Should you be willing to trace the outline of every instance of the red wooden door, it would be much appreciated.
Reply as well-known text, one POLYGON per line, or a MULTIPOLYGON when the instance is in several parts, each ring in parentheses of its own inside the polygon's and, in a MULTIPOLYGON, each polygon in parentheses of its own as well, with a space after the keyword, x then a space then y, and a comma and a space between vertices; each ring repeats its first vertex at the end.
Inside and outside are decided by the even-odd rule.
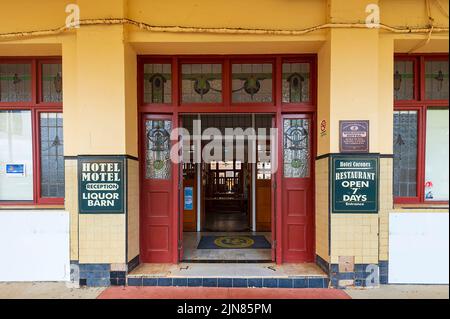
POLYGON ((173 242, 174 238, 173 229, 173 185, 174 175, 172 162, 170 159, 170 136, 173 126, 171 117, 158 116, 154 115, 145 115, 142 123, 141 136, 141 159, 141 233, 141 261, 145 263, 167 263, 173 261, 173 242))
POLYGON ((283 262, 314 262, 314 204, 313 200, 314 196, 313 183, 314 170, 312 164, 313 144, 313 123, 312 118, 308 115, 287 115, 282 117, 282 142, 283 162, 281 167, 283 176, 282 203, 283 262))

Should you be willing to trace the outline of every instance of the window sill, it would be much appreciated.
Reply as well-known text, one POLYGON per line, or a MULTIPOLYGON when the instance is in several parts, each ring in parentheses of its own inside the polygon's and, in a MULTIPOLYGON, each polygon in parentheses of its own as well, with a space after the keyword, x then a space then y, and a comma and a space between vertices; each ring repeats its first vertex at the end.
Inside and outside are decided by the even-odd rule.
POLYGON ((426 210, 436 210, 449 209, 449 205, 448 203, 438 204, 426 203, 423 203, 419 204, 395 204, 394 207, 395 210, 403 210, 407 209, 414 210, 421 210, 419 209, 426 210))
POLYGON ((1 205, 0 203, 0 210, 63 210, 65 209, 64 205, 1 205))

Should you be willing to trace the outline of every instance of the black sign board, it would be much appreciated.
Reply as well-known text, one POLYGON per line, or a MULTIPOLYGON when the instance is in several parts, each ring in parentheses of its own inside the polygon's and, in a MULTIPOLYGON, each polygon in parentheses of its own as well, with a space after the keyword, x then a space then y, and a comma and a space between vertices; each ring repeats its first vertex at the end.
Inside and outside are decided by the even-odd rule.
POLYGON ((334 155, 331 159, 332 210, 335 213, 378 213, 379 193, 379 157, 370 155, 366 156, 356 155, 351 156, 339 155, 334 155))
POLYGON ((79 205, 80 214, 120 214, 124 213, 125 192, 124 189, 125 182, 124 161, 124 157, 102 156, 88 156, 86 157, 79 157, 78 162, 79 205))
POLYGON ((369 153, 369 121, 340 121, 340 153, 369 153))

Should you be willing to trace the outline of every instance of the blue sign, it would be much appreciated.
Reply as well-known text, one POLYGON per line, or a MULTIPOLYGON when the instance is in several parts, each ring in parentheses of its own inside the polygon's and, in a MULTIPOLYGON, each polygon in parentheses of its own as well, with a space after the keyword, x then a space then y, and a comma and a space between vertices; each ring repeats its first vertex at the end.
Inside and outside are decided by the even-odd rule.
POLYGON ((6 172, 7 174, 24 175, 25 173, 25 165, 23 164, 6 164, 6 172))
POLYGON ((193 192, 193 187, 185 187, 184 192, 184 210, 193 210, 194 206, 193 208, 193 196, 194 190, 193 192))

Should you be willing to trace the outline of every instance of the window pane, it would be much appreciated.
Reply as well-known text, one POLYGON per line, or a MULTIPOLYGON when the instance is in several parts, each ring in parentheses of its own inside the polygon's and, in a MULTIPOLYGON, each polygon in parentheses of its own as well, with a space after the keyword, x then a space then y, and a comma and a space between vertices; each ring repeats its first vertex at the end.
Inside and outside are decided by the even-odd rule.
POLYGON ((426 78, 425 83, 426 95, 426 99, 433 100, 445 100, 449 99, 449 76, 448 61, 426 61, 425 68, 425 76, 426 78))
POLYGON ((283 63, 283 103, 296 103, 307 102, 309 101, 310 85, 310 63, 283 63))
POLYGON ((182 64, 182 103, 222 103, 222 64, 182 64))
POLYGON ((171 178, 170 142, 170 135, 172 128, 172 122, 168 120, 148 120, 146 123, 147 149, 146 156, 146 179, 162 179, 166 180, 171 178))
POLYGON ((447 201, 449 198, 449 110, 437 109, 430 109, 427 111, 426 142, 426 148, 425 197, 426 200, 437 201, 447 201))
POLYGON ((410 100, 414 99, 414 63, 411 61, 395 61, 394 80, 394 94, 395 100, 410 100))
POLYGON ((273 92, 273 75, 272 64, 232 64, 232 99, 233 103, 271 103, 273 100, 272 96, 273 92))
POLYGON ((60 113, 40 113, 40 144, 41 152, 40 156, 41 164, 41 197, 46 198, 64 198, 64 185, 65 180, 64 175, 64 161, 63 138, 63 115, 60 113))
POLYGON ((284 176, 288 178, 302 178, 309 177, 310 172, 310 133, 309 135, 310 127, 309 119, 285 119, 284 122, 284 176))
POLYGON ((0 64, 0 102, 26 102, 31 101, 31 64, 0 64))
POLYGON ((144 102, 148 104, 155 103, 155 104, 172 103, 172 75, 171 64, 144 64, 144 102))
POLYGON ((31 115, 31 111, 0 111, 0 200, 7 201, 16 201, 18 200, 29 201, 33 200, 33 172, 31 115))
POLYGON ((396 111, 394 114, 394 166, 394 197, 417 197, 417 145, 418 115, 416 111, 396 111))
POLYGON ((44 102, 62 102, 62 64, 42 64, 42 93, 44 102))

